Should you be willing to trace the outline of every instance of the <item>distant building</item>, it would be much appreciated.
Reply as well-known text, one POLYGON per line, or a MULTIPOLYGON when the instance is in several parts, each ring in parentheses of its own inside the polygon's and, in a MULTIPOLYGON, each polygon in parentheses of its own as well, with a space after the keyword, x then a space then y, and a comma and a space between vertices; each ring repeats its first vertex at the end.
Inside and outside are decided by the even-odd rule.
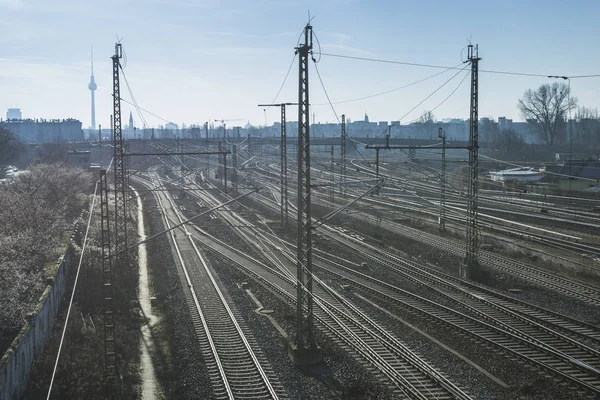
POLYGON ((511 119, 507 119, 506 117, 498 117, 498 125, 500 130, 503 131, 510 129, 514 130, 518 134, 524 139, 525 143, 535 144, 540 143, 539 137, 531 130, 531 124, 528 122, 515 122, 511 119))
POLYGON ((57 119, 48 120, 42 119, 10 119, 6 121, 0 121, 0 126, 7 129, 15 134, 20 141, 27 143, 61 143, 66 141, 71 142, 84 140, 82 127, 82 123, 75 119, 65 119, 61 120, 57 119))
POLYGON ((129 123, 126 130, 127 132, 127 136, 130 138, 135 138, 135 130, 133 118, 131 110, 130 112, 129 119, 129 123))
POLYGON ((86 169, 90 168, 91 162, 91 151, 81 151, 73 150, 67 152, 67 164, 70 166, 82 168, 86 169))
POLYGON ((20 120, 22 119, 22 114, 21 109, 17 108, 10 108, 6 110, 8 111, 7 112, 6 116, 7 120, 11 120, 15 119, 20 120))

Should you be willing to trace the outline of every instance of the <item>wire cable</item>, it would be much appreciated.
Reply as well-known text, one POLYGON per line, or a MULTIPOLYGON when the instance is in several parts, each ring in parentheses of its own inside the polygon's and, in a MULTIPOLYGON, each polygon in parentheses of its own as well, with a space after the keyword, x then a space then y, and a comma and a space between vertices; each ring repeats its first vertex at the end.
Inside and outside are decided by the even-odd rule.
MULTIPOLYGON (((318 68, 317 66, 317 62, 313 57, 313 60, 316 72, 327 99, 330 106, 339 124, 341 124, 341 122, 335 109, 331 101, 323 81, 318 68)), ((362 158, 362 159, 370 165, 370 164, 363 155, 358 148, 351 138, 350 139, 351 143, 354 145, 355 149, 357 152, 362 158)))
POLYGON ((440 90, 447 84, 452 80, 459 74, 466 69, 468 65, 467 65, 461 69, 455 74, 436 89, 416 105, 410 110, 401 117, 397 119, 400 121, 410 114, 411 113, 418 107, 440 90))
MULTIPOLYGON (((402 120, 411 113, 418 107, 440 90, 458 75, 468 67, 468 65, 466 65, 462 68, 455 74, 447 80, 441 85, 426 97, 422 100, 406 113, 396 121, 392 123, 390 127, 399 126, 402 120)), ((459 88, 457 87, 443 102, 439 104, 436 108, 440 106, 459 88)), ((377 138, 379 137, 388 130, 387 126, 386 129, 375 136, 377 138)), ((463 82, 466 77, 463 78, 463 82)), ((461 83, 462 85, 462 80, 461 83)))
POLYGON ((316 72, 327 99, 330 106, 339 124, 341 124, 341 122, 335 109, 331 101, 320 74, 319 70, 317 66, 317 62, 313 60, 316 72))
POLYGON ((121 66, 121 71, 124 79, 130 96, 133 102, 133 103, 128 102, 121 98, 120 100, 130 104, 134 106, 139 116, 142 121, 144 129, 147 128, 147 123, 143 115, 140 111, 140 108, 134 96, 131 88, 129 84, 126 76, 122 67, 121 66))
MULTIPOLYGON (((331 104, 342 104, 347 103, 364 100, 380 96, 387 94, 410 87, 445 73, 463 64, 461 63, 456 66, 437 73, 421 79, 409 83, 399 87, 370 95, 341 101, 334 102, 331 104)), ((326 105, 329 103, 317 103, 311 105, 315 106, 319 106, 326 105)))
POLYGON ((570 76, 567 78, 571 79, 588 78, 600 77, 600 74, 594 74, 590 75, 586 75, 570 76))
MULTIPOLYGON (((339 58, 358 60, 382 63, 402 65, 420 67, 444 69, 460 69, 457 67, 452 67, 430 64, 415 63, 398 61, 373 58, 354 56, 344 55, 329 53, 321 53, 321 55, 339 58)), ((521 72, 491 70, 479 69, 479 72, 507 75, 518 76, 538 77, 543 78, 548 78, 557 74, 541 74, 521 72)), ((600 77, 600 74, 592 74, 590 75, 582 75, 566 76, 569 78, 587 78, 600 77)))
POLYGON ((87 241, 89 231, 94 210, 95 201, 97 196, 98 182, 97 180, 92 201, 90 208, 87 226, 82 247, 81 254, 70 299, 66 317, 61 337, 57 356, 55 362, 46 400, 49 400, 51 395, 53 385, 58 365, 65 336, 69 318, 77 285, 87 241))
MULTIPOLYGON (((271 102, 270 104, 275 104, 275 102, 280 94, 286 82, 294 63, 296 58, 297 54, 295 53, 282 83, 277 93, 274 98, 271 102)), ((265 111, 272 107, 273 106, 268 106, 263 110, 265 111)))
POLYGON ((451 97, 452 97, 459 88, 464 82, 469 75, 468 71, 464 76, 463 78, 460 82, 450 94, 441 102, 429 111, 432 112, 434 111, 442 105, 451 97))

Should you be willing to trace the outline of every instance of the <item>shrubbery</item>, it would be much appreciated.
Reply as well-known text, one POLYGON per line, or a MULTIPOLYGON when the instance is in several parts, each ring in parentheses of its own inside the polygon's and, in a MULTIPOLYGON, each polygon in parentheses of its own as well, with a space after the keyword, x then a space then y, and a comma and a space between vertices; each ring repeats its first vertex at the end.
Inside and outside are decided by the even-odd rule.
POLYGON ((90 190, 93 180, 91 174, 80 169, 68 167, 61 164, 37 164, 16 177, 14 184, 0 187, 0 294, 0 338, 4 339, 0 350, 2 354, 6 345, 11 342, 10 335, 19 331, 24 323, 26 314, 31 311, 38 301, 46 285, 46 277, 51 274, 58 258, 65 252, 68 238, 90 190))

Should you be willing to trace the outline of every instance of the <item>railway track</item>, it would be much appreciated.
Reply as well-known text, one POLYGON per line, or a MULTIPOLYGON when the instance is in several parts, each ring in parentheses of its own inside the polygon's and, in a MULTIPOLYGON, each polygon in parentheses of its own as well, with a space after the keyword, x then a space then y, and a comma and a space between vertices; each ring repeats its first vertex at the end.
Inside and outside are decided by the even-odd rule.
MULTIPOLYGON (((600 306, 600 288, 588 285, 582 282, 566 278, 532 266, 480 249, 478 253, 479 261, 492 267, 497 270, 502 271, 536 284, 556 291, 590 304, 600 306)), ((392 222, 383 220, 379 222, 361 213, 357 213, 348 216, 363 222, 375 223, 393 232, 414 240, 430 245, 435 248, 441 249, 458 256, 464 256, 465 252, 464 244, 392 222)), ((323 202, 313 201, 317 204, 327 205, 323 202)))
MULTIPOLYGON (((600 385, 598 365, 600 358, 596 351, 574 342, 560 333, 540 327, 535 321, 515 317, 510 309, 502 309, 489 302, 482 302, 480 296, 460 297, 455 293, 444 292, 446 296, 470 312, 486 320, 486 322, 479 321, 468 314, 445 308, 446 315, 438 314, 442 305, 420 299, 422 303, 417 306, 408 302, 406 298, 400 301, 403 306, 409 306, 415 311, 425 313, 427 317, 453 324, 454 328, 509 353, 513 356, 521 358, 593 393, 600 394, 600 385), (517 328, 513 327, 517 320, 521 325, 517 328), (424 302, 430 309, 424 312, 424 302), (507 314, 511 316, 510 324, 506 318, 507 314), (540 330, 546 333, 540 339, 540 330), (437 307, 438 313, 434 312, 437 307)), ((389 301, 399 302, 397 292, 393 295, 382 291, 381 287, 374 288, 362 281, 361 287, 368 289, 389 301)), ((329 309, 328 317, 333 318, 332 312, 338 320, 349 314, 348 310, 353 305, 345 304, 343 307, 336 305, 333 311, 329 309)), ((353 321, 362 321, 356 314, 351 316, 346 325, 353 321)), ((319 301, 323 301, 324 291, 317 294, 319 301)), ((355 339, 367 333, 356 333, 355 339)), ((367 348, 376 347, 376 343, 369 344, 367 348)), ((335 304, 330 298, 325 304, 335 304)), ((352 283, 359 285, 359 281, 355 278, 352 283)), ((338 275, 342 279, 348 279, 348 276, 338 275)), ((367 323, 363 321, 360 325, 364 328, 367 323)), ((367 343, 369 336, 361 341, 367 343)), ((332 274, 337 273, 329 269, 328 273, 332 274)), ((368 282, 373 280, 362 277, 368 282)), ((378 287, 384 282, 377 282, 378 287)), ((340 295, 330 295, 335 298, 340 295)), ((550 323, 547 317, 545 323, 550 323)), ((569 330, 565 325, 563 329, 569 330)))
MULTIPOLYGON (((522 359, 586 390, 591 394, 600 395, 600 352, 593 348, 502 305, 497 304, 477 294, 459 290, 450 293, 429 285, 440 296, 456 304, 451 308, 406 291, 353 269, 349 268, 320 255, 314 255, 315 266, 321 271, 349 283, 354 287, 364 290, 387 302, 398 304, 412 312, 446 325, 477 340, 522 359)), ((600 328, 596 328, 584 338, 598 341, 600 328)), ((416 280, 408 272, 403 274, 402 279, 416 280)), ((373 257, 372 260, 381 265, 388 262, 373 257)), ((578 336, 583 334, 582 330, 572 331, 578 336)), ((454 287, 446 282, 442 282, 444 287, 454 287)), ((582 324, 578 324, 577 328, 589 328, 582 324)), ((563 329, 566 325, 555 324, 563 329)))
MULTIPOLYGON (((592 325, 511 297, 490 289, 483 285, 448 274, 416 262, 403 258, 359 240, 351 236, 333 231, 333 235, 346 236, 342 238, 336 238, 339 243, 346 246, 352 251, 357 251, 359 257, 365 258, 374 265, 382 267, 404 279, 408 280, 436 291, 442 290, 448 296, 460 295, 455 300, 459 301, 463 299, 473 300, 487 305, 523 321, 532 326, 541 325, 556 332, 556 336, 565 335, 582 343, 585 347, 589 344, 600 348, 600 326, 592 325)), ((355 270, 365 269, 354 261, 335 256, 316 248, 313 258, 320 262, 350 265, 355 270)), ((286 242, 286 246, 293 248, 294 244, 286 242)))
MULTIPOLYGON (((440 399, 469 398, 464 392, 449 382, 429 365, 383 329, 369 317, 357 309, 351 309, 348 304, 342 304, 336 295, 322 288, 315 291, 315 301, 314 318, 323 331, 329 332, 341 346, 358 355, 377 370, 377 374, 385 378, 394 385, 398 394, 403 393, 411 398, 428 399, 440 399)), ((289 274, 262 264, 259 272, 253 265, 256 261, 233 247, 205 233, 199 240, 215 251, 235 262, 237 266, 265 286, 281 296, 289 306, 295 306, 295 280, 289 274), (278 280, 287 283, 287 290, 278 285, 278 280), (239 262, 233 254, 244 257, 246 262, 239 262), (220 244, 220 246, 210 245, 207 238, 220 244)))
MULTIPOLYGON (((344 347, 352 350, 377 369, 378 373, 393 384, 398 394, 403 393, 411 398, 426 399, 469 399, 468 395, 450 382, 367 315, 344 300, 323 282, 319 282, 319 286, 315 292, 315 318, 320 326, 340 341, 344 347)), ((272 264, 281 266, 277 270, 258 262, 254 258, 196 227, 195 240, 229 259, 264 285, 276 291, 291 305, 295 305, 295 280, 293 270, 296 266, 290 259, 266 250, 273 243, 265 243, 238 229, 234 228, 244 240, 255 245, 272 264)), ((232 226, 236 226, 240 217, 230 212, 225 218, 232 226)), ((202 195, 204 201, 209 201, 208 196, 202 195)))
MULTIPOLYGON (((177 236, 174 230, 170 232, 173 244, 180 266, 186 294, 195 330, 200 340, 215 395, 218 399, 278 399, 287 397, 285 391, 263 355, 257 351, 258 346, 252 337, 248 336, 238 321, 240 317, 234 309, 230 307, 217 281, 191 237, 191 233, 184 226, 184 235, 177 236), (197 291, 203 293, 200 300, 197 291)), ((164 193, 158 194, 154 192, 167 229, 171 227, 173 220, 183 221, 172 200, 164 193)), ((141 179, 136 179, 141 183, 150 187, 154 186, 141 179)))
MULTIPOLYGON (((489 214, 480 214, 479 226, 482 230, 482 234, 494 237, 499 234, 541 244, 550 248, 559 249, 579 257, 596 258, 600 257, 600 248, 592 243, 581 242, 581 238, 566 234, 561 234, 552 230, 540 228, 530 225, 523 224, 518 219, 525 215, 551 221, 559 221, 564 224, 568 222, 571 223, 570 229, 580 233, 590 229, 596 233, 598 225, 581 222, 582 226, 574 226, 575 221, 535 214, 523 214, 512 211, 502 211, 516 214, 510 219, 502 218, 492 215, 503 210, 495 208, 493 213, 491 209, 489 214)), ((401 210, 427 216, 433 221, 439 217, 439 193, 432 199, 422 196, 415 195, 416 197, 405 199, 392 197, 385 199, 385 193, 381 192, 381 198, 364 198, 360 202, 367 205, 371 203, 376 206, 380 206, 394 210, 401 210)), ((447 202, 446 222, 453 221, 460 226, 464 226, 464 205, 456 206, 451 202, 447 202)), ((591 271, 600 269, 589 266, 556 254, 555 258, 578 264, 582 267, 591 271)), ((266 170, 261 170, 270 177, 272 172, 266 170)), ((315 191, 315 196, 322 195, 315 191)), ((599 219, 590 217, 595 221, 599 219)))
MULTIPOLYGON (((541 269, 483 250, 479 250, 478 254, 480 262, 488 265, 497 270, 505 272, 542 287, 551 289, 589 304, 600 306, 600 288, 589 285, 583 282, 563 277, 541 269)), ((413 240, 417 240, 423 243, 461 257, 465 255, 465 247, 464 243, 448 239, 399 224, 384 220, 380 221, 364 213, 358 212, 347 216, 362 223, 367 222, 401 235, 413 240)), ((329 203, 314 195, 313 203, 327 207, 332 207, 329 203)), ((254 196, 270 209, 277 210, 273 203, 267 201, 259 196, 254 196)))
MULTIPOLYGON (((412 293, 404 291, 368 276, 363 275, 352 278, 326 267, 318 267, 323 271, 347 282, 358 289, 369 293, 375 298, 400 307, 458 332, 497 350, 509 354, 511 359, 521 359, 581 388, 585 388, 589 393, 595 396, 600 395, 600 372, 593 366, 598 364, 598 357, 582 351, 578 359, 563 353, 564 347, 560 341, 555 341, 555 347, 551 347, 522 332, 506 327, 498 327, 494 323, 482 321, 467 314, 426 299, 412 293)), ((487 315, 486 320, 493 319, 487 315)))

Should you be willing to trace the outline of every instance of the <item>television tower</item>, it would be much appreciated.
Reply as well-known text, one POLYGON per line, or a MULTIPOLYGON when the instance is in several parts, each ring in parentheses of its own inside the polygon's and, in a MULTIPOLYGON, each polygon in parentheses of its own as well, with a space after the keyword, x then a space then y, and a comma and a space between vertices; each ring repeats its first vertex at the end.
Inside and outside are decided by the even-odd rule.
POLYGON ((91 52, 91 73, 90 82, 88 86, 88 88, 91 92, 91 129, 94 130, 96 129, 95 118, 95 97, 94 93, 97 88, 97 86, 94 79, 93 64, 93 47, 92 45, 91 52))

